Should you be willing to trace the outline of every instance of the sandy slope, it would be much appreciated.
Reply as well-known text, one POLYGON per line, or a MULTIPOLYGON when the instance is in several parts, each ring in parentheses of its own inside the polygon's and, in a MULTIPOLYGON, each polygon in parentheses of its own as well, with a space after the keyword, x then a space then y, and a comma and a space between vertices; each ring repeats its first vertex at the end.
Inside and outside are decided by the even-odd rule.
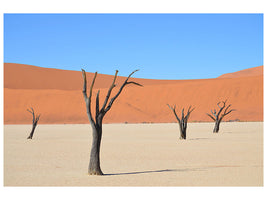
POLYGON ((241 77, 258 76, 263 75, 263 66, 257 66, 259 67, 255 67, 247 69, 246 69, 236 72, 232 73, 228 73, 220 76, 217 78, 234 78, 241 77))
MULTIPOLYGON (((69 90, 81 90, 81 86, 83 82, 82 78, 80 71, 76 71, 64 70, 48 68, 40 67, 29 65, 18 64, 12 63, 4 63, 4 88, 17 89, 46 89, 69 90)), ((109 88, 110 84, 113 80, 114 76, 112 75, 98 74, 95 84, 95 88, 109 88)), ((132 78, 141 84, 146 85, 165 84, 181 82, 178 80, 158 80, 146 79, 132 78)), ((87 75, 88 80, 92 80, 95 70, 91 69, 92 73, 88 72, 87 75)), ((117 83, 120 84, 124 81, 125 77, 118 76, 117 83)), ((115 68, 114 73, 115 75, 115 68)))
MULTIPOLYGON (((205 113, 215 108, 218 101, 227 99, 237 111, 225 118, 225 120, 258 121, 263 121, 263 81, 262 66, 246 70, 246 76, 243 76, 244 72, 239 72, 232 74, 232 78, 225 78, 194 80, 163 80, 133 79, 144 85, 144 87, 132 86, 128 86, 119 97, 108 114, 104 117, 104 123, 121 123, 128 122, 132 123, 149 122, 174 122, 175 118, 169 109, 166 104, 176 104, 179 112, 182 106, 187 107, 191 105, 197 107, 190 117, 190 121, 210 121, 205 113)), ((41 115, 40 123, 45 124, 80 123, 88 123, 84 102, 81 91, 82 79, 81 72, 68 71, 35 67, 15 64, 5 64, 4 73, 4 124, 24 124, 31 123, 31 115, 25 110, 29 107, 34 107, 41 115)), ((113 76, 103 75, 100 74, 97 80, 93 98, 94 100, 97 89, 101 88, 100 98, 102 102, 113 76)), ((119 83, 125 78, 119 77, 119 83)), ((93 75, 88 72, 90 78, 93 75)))
POLYGON ((221 132, 217 134, 212 134, 213 123, 190 123, 188 127, 188 139, 184 141, 178 141, 178 127, 176 123, 168 124, 105 124, 103 128, 103 136, 101 154, 101 164, 103 172, 108 176, 87 176, 91 138, 91 128, 87 125, 42 125, 38 126, 33 140, 27 140, 31 125, 4 125, 4 186, 11 186, 263 186, 263 122, 257 122, 230 122, 221 124, 221 132))

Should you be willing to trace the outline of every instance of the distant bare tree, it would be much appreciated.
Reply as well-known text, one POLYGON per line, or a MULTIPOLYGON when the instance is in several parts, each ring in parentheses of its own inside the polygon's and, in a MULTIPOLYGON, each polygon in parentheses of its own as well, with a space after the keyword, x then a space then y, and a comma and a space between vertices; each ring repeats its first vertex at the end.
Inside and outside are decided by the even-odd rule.
POLYGON ((235 109, 230 109, 229 111, 229 109, 231 105, 230 103, 227 107, 226 104, 227 100, 224 101, 220 102, 217 103, 218 108, 219 106, 219 110, 218 112, 214 109, 215 110, 211 110, 211 114, 207 113, 206 113, 209 117, 215 121, 215 125, 213 131, 213 133, 218 133, 219 131, 220 124, 223 118, 227 115, 233 111, 235 111, 235 109))
POLYGON ((191 105, 189 108, 185 116, 184 109, 183 107, 182 112, 181 118, 179 118, 176 112, 176 106, 175 104, 172 108, 169 104, 167 104, 168 106, 173 112, 179 124, 180 130, 180 139, 184 139, 185 141, 186 137, 186 134, 187 124, 189 117, 191 113, 195 108, 191 109, 191 105))
POLYGON ((32 110, 27 109, 27 111, 31 113, 33 117, 32 124, 32 129, 30 133, 30 134, 27 139, 32 139, 34 132, 40 117, 40 114, 36 116, 33 108, 30 109, 32 110))
POLYGON ((103 118, 105 115, 110 109, 114 102, 121 93, 125 86, 130 84, 134 84, 139 86, 143 86, 133 81, 128 81, 132 74, 139 70, 137 70, 133 71, 126 79, 115 96, 109 100, 112 90, 115 86, 115 82, 117 77, 118 71, 117 69, 112 83, 108 91, 102 107, 100 110, 99 105, 99 96, 100 90, 98 90, 96 97, 96 104, 95 119, 92 115, 91 110, 91 102, 92 92, 96 77, 97 77, 97 72, 95 72, 95 74, 91 84, 89 92, 89 96, 87 96, 87 84, 86 73, 82 68, 82 73, 84 82, 83 89, 83 93, 84 99, 86 103, 87 114, 92 128, 92 139, 93 137, 92 143, 88 173, 90 175, 103 175, 103 173, 100 167, 100 147, 102 135, 102 124, 103 118))

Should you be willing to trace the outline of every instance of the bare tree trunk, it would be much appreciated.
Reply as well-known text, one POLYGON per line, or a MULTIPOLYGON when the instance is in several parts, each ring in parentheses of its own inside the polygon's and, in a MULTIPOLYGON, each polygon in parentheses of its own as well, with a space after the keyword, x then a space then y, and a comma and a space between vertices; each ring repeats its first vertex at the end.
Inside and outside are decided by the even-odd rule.
POLYGON ((186 140, 186 129, 184 128, 182 129, 180 129, 180 139, 182 139, 186 140))
POLYGON ((215 124, 213 131, 213 133, 218 133, 219 131, 220 122, 218 121, 216 121, 215 124))
POLYGON ((32 107, 31 110, 27 109, 28 112, 32 113, 33 118, 32 123, 32 129, 29 136, 28 135, 27 139, 32 139, 34 132, 40 117, 40 115, 35 116, 34 110, 32 107))
POLYGON ((102 136, 102 123, 101 125, 96 127, 94 126, 92 126, 92 137, 93 137, 91 150, 89 166, 88 170, 88 174, 91 175, 103 175, 103 173, 100 167, 100 147, 102 136))
POLYGON ((34 123, 32 127, 32 129, 29 136, 28 135, 27 139, 32 139, 35 129, 37 125, 37 123, 34 123))
POLYGON ((185 141, 186 137, 186 130, 187 126, 186 128, 185 123, 183 119, 181 119, 180 122, 178 122, 180 129, 180 138, 179 139, 183 140, 184 139, 185 141))

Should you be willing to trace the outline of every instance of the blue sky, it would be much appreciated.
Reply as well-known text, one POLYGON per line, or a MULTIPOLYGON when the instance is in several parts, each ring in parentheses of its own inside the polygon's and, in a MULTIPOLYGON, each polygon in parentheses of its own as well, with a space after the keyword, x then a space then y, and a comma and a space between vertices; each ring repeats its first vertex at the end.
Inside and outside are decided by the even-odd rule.
POLYGON ((226 73, 263 65, 263 14, 258 14, 4 14, 4 62, 27 64, 45 67, 72 70, 79 70, 83 68, 89 72, 97 72, 105 74, 113 74, 117 68, 120 76, 126 76, 135 69, 141 69, 134 77, 158 79, 191 79, 214 78, 226 73))

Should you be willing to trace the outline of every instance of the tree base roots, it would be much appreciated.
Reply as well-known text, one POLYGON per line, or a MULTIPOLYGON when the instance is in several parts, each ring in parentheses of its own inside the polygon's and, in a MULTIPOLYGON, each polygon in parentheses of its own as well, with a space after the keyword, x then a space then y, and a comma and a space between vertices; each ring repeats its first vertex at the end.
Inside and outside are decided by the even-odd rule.
POLYGON ((88 175, 104 175, 103 172, 95 171, 91 172, 89 172, 88 175))

